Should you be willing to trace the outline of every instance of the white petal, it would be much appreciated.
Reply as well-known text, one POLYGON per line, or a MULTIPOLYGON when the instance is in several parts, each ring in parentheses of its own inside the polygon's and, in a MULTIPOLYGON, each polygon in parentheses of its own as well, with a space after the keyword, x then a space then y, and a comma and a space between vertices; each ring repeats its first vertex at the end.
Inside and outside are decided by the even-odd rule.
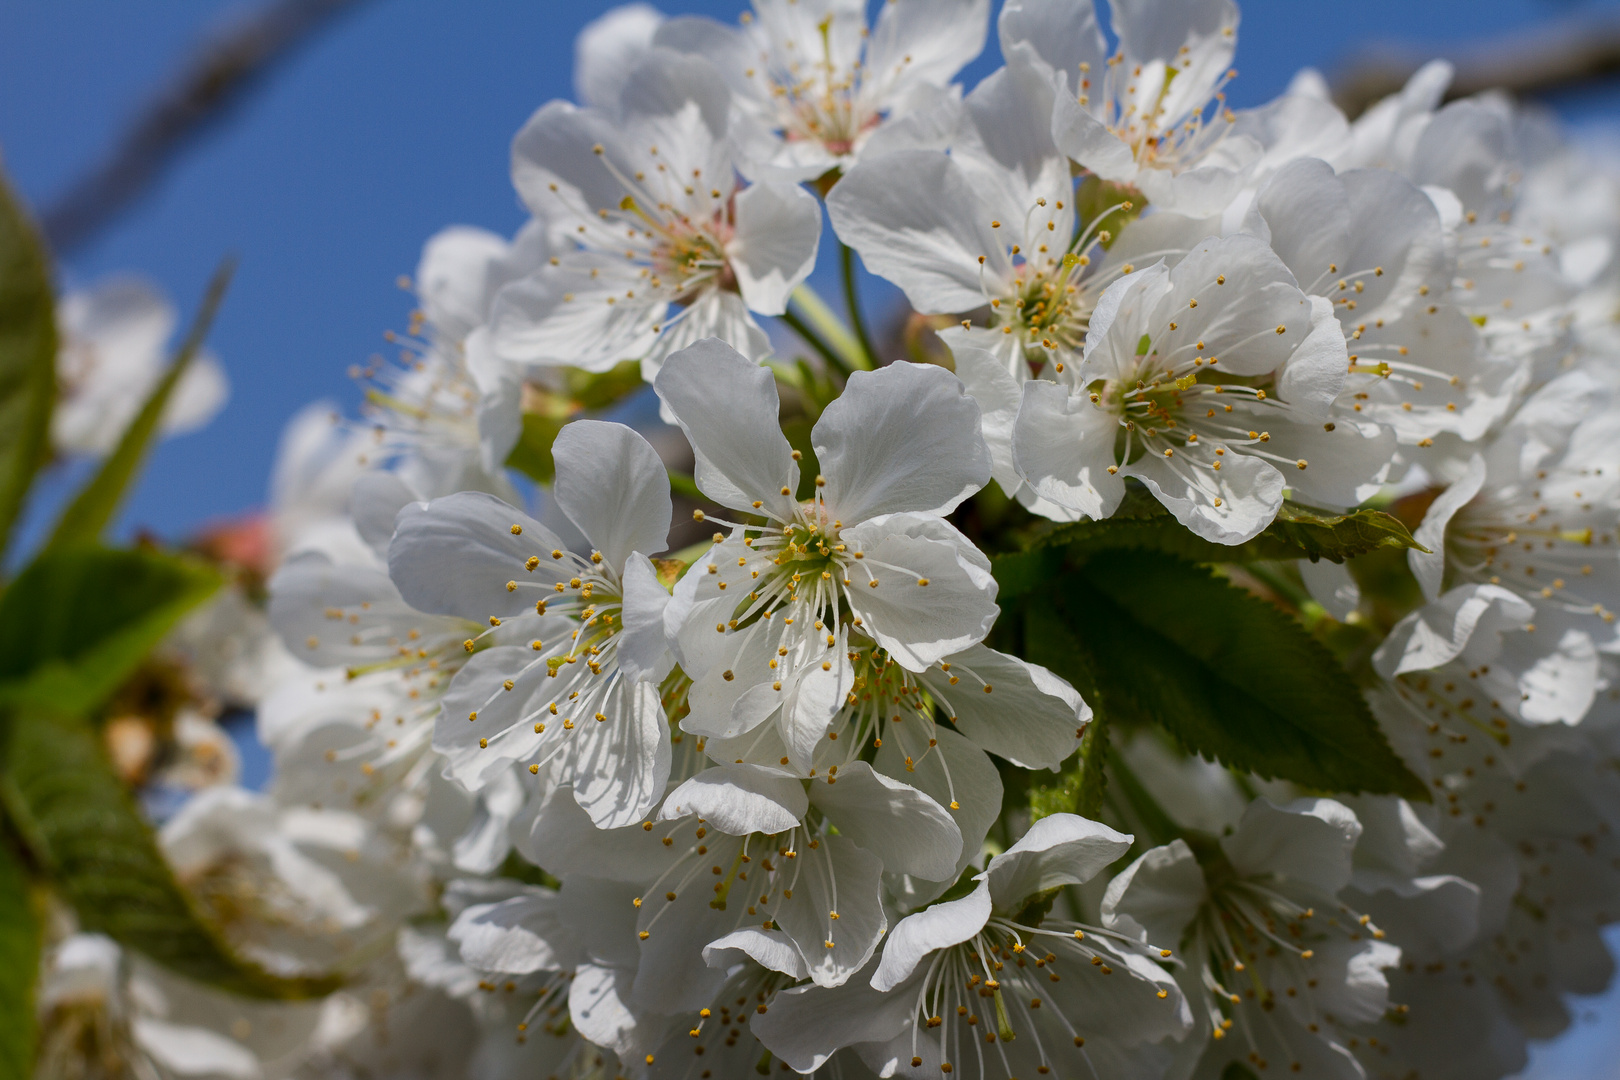
POLYGON ((571 752, 553 764, 560 781, 573 784, 574 797, 599 829, 618 828, 643 820, 663 794, 670 775, 671 757, 668 727, 657 688, 652 683, 619 681, 599 708, 606 721, 579 718, 571 752))
POLYGON ((1302 882, 1334 895, 1350 881, 1352 852, 1362 830, 1353 812, 1341 803, 1325 798, 1301 799, 1280 807, 1261 797, 1250 804, 1233 835, 1222 838, 1221 847, 1238 873, 1247 876, 1271 875, 1285 882, 1302 882))
POLYGON ((395 472, 380 471, 366 474, 356 481, 351 496, 351 513, 361 538, 384 559, 394 531, 396 516, 403 507, 420 499, 416 491, 395 472))
POLYGON ((665 17, 649 4, 636 2, 612 8, 582 28, 575 42, 574 83, 580 102, 603 109, 616 107, 626 78, 643 54, 652 47, 654 37, 665 17))
POLYGON ((725 971, 744 958, 751 959, 766 968, 786 974, 796 980, 809 978, 809 971, 804 959, 791 941, 780 935, 757 927, 745 927, 717 939, 704 947, 703 956, 708 965, 725 971))
POLYGON ((1301 560, 1297 564, 1304 583, 1313 600, 1322 606, 1332 618, 1342 622, 1359 607, 1361 595, 1359 586, 1345 565, 1325 559, 1315 561, 1301 560))
POLYGON ((772 372, 749 361, 721 341, 709 339, 669 356, 657 376, 654 387, 691 442, 696 459, 696 481, 705 494, 721 504, 745 513, 757 513, 754 502, 761 501, 763 510, 784 521, 794 518, 798 470, 778 423, 780 404, 772 372))
POLYGON ((1064 153, 1103 179, 1126 182, 1135 179, 1137 170, 1134 155, 1130 147, 1081 104, 1066 86, 1056 96, 1052 122, 1052 135, 1055 143, 1064 153))
POLYGON ((987 34, 990 8, 989 0, 895 0, 882 6, 867 46, 866 67, 875 72, 903 71, 904 80, 944 85, 983 50, 987 34))
POLYGON ((1082 63, 1101 73, 1107 57, 1107 47, 1091 0, 1011 0, 1003 6, 997 22, 998 37, 1004 51, 1014 44, 1026 45, 1032 48, 1053 71, 1074 75, 1082 63))
POLYGON ((796 859, 803 865, 793 898, 780 900, 771 912, 774 921, 797 948, 815 985, 830 987, 842 985, 869 961, 887 926, 882 900, 882 863, 845 835, 823 837, 815 850, 800 850, 796 859))
POLYGON ((1195 488, 1172 463, 1151 453, 1121 471, 1139 478, 1176 519, 1200 536, 1214 543, 1234 545, 1246 542, 1271 524, 1282 504, 1285 479, 1270 463, 1242 454, 1227 454, 1222 461, 1222 469, 1217 474, 1199 466, 1181 465, 1179 469, 1193 469, 1200 482, 1195 488))
POLYGON ((1508 628, 1521 628, 1535 617, 1534 608, 1523 599, 1501 587, 1488 585, 1468 585, 1455 588, 1398 623, 1372 657, 1376 670, 1387 679, 1407 672, 1433 669, 1459 656, 1477 634, 1499 633, 1508 628))
POLYGON ((981 881, 974 891, 959 899, 935 904, 900 921, 889 934, 879 964, 870 981, 872 988, 887 992, 902 983, 930 953, 970 940, 984 928, 992 913, 992 904, 988 882, 981 881))
POLYGON ((811 781, 809 799, 847 838, 876 855, 888 870, 934 880, 946 879, 955 871, 962 848, 961 832, 947 811, 932 798, 909 785, 878 772, 865 762, 855 761, 841 767, 836 777, 819 777, 811 781))
POLYGON ((979 746, 1022 767, 1032 769, 1055 769, 1078 748, 1083 729, 1091 717, 1091 710, 1068 683, 1046 669, 981 645, 946 658, 951 672, 931 667, 918 678, 945 710, 956 729, 979 746), (954 674, 960 680, 953 686, 950 680, 954 674))
POLYGON ((785 312, 789 294, 806 278, 815 265, 821 228, 821 210, 815 198, 803 188, 773 180, 763 180, 748 187, 735 198, 736 232, 726 251, 744 301, 752 311, 765 315, 779 315, 785 312))
POLYGON ((904 905, 913 909, 936 898, 953 884, 968 865, 980 857, 988 830, 1000 816, 1004 789, 998 771, 987 755, 964 737, 945 727, 934 728, 935 746, 927 746, 927 739, 892 726, 874 760, 874 768, 893 778, 910 784, 947 809, 962 835, 962 850, 953 873, 935 881, 909 875, 892 875, 888 883, 891 894, 904 905), (909 738, 915 738, 920 745, 911 745, 909 738))
POLYGON ((462 911, 449 928, 446 936, 459 945, 463 961, 482 971, 504 974, 525 974, 571 968, 575 962, 573 944, 559 916, 556 895, 548 890, 532 890, 497 903, 475 905, 462 911))
POLYGON ((844 393, 824 410, 812 432, 813 445, 827 483, 823 493, 830 514, 849 525, 885 514, 904 512, 947 514, 990 480, 990 456, 981 434, 979 405, 966 394, 960 381, 942 368, 899 362, 874 372, 858 371, 849 378, 844 393))
POLYGON ((512 769, 500 771, 495 780, 480 791, 474 801, 473 819, 461 836, 457 838, 452 849, 452 863, 459 872, 478 875, 492 875, 502 864, 511 850, 510 830, 512 822, 522 810, 526 794, 512 769))
POLYGON ((828 214, 841 241, 857 250, 868 269, 900 286, 919 313, 944 314, 973 309, 983 303, 979 258, 1004 249, 989 222, 998 217, 996 209, 983 204, 967 172, 951 156, 933 151, 898 151, 860 162, 841 179, 827 198, 828 214))
POLYGON ((1008 495, 1016 493, 1023 483, 1016 468, 1013 455, 1013 432, 1022 396, 1021 384, 996 355, 977 344, 972 332, 958 327, 938 332, 952 352, 956 373, 966 391, 979 404, 981 415, 981 433, 991 457, 991 474, 1008 495))
POLYGON ((1284 458, 1285 480, 1295 499, 1318 507, 1341 509, 1353 508, 1377 494, 1387 480, 1397 445, 1394 431, 1381 425, 1345 419, 1324 423, 1311 417, 1267 416, 1270 451, 1284 458), (1295 467, 1288 468, 1286 458, 1295 460, 1295 467), (1297 468, 1298 461, 1307 462, 1304 469, 1297 468))
POLYGON ((657 292, 641 291, 636 301, 626 300, 624 293, 646 288, 629 263, 585 252, 570 255, 558 266, 547 265, 500 288, 492 303, 488 327, 488 343, 495 356, 505 361, 526 364, 567 364, 595 372, 605 371, 621 361, 642 356, 659 340, 656 328, 666 319, 667 303, 657 292))
POLYGON ((694 815, 721 832, 737 837, 755 832, 771 834, 792 830, 802 819, 808 807, 807 796, 799 780, 752 765, 721 765, 706 769, 682 784, 669 794, 659 815, 661 821, 694 815))
POLYGON ((997 909, 1009 912, 1029 897, 1063 885, 1083 884, 1127 851, 1133 838, 1094 821, 1072 814, 1053 814, 1036 821, 1022 838, 1005 852, 992 858, 984 874, 997 909))
POLYGON ((264 1074, 262 1065, 253 1053, 239 1043, 204 1028, 180 1025, 138 1015, 131 1022, 131 1032, 141 1049, 164 1069, 177 1076, 203 1076, 225 1080, 259 1080, 264 1074))
POLYGON ((1277 396, 1296 409, 1316 417, 1326 417, 1343 387, 1349 363, 1349 355, 1342 328, 1333 311, 1332 303, 1324 297, 1312 295, 1310 299, 1311 319, 1309 332, 1285 364, 1277 380, 1277 396))
POLYGON ((520 580, 550 585, 568 579, 569 571, 549 554, 563 545, 555 536, 532 518, 493 496, 476 492, 462 492, 425 504, 413 504, 400 511, 389 551, 389 574, 405 600, 420 611, 451 614, 482 623, 490 616, 513 616, 533 607, 533 590, 507 590, 509 581, 520 580), (542 556, 535 572, 526 569, 530 555, 542 556))
POLYGON ((1184 930, 1196 915, 1207 894, 1205 879, 1196 859, 1185 841, 1179 839, 1147 851, 1110 882, 1101 906, 1103 925, 1126 932, 1140 928, 1147 942, 1170 948, 1181 941, 1184 930))
POLYGON ((569 882, 576 876, 639 884, 655 880, 682 852, 663 846, 656 835, 647 833, 638 825, 608 830, 597 829, 566 787, 554 787, 530 804, 513 828, 514 844, 526 859, 569 882))
POLYGON ((980 642, 987 635, 1000 609, 995 604, 996 585, 979 555, 963 537, 959 543, 935 538, 941 532, 955 533, 953 528, 938 518, 901 514, 866 522, 842 533, 851 550, 865 555, 850 570, 850 605, 867 632, 908 670, 921 671, 946 656, 980 642))
POLYGON ((1453 516, 1479 493, 1485 483, 1486 471, 1484 459, 1476 453, 1469 460, 1465 473, 1433 501, 1412 538, 1429 551, 1408 550, 1408 564, 1423 590, 1425 598, 1432 601, 1440 595, 1446 562, 1445 549, 1445 533, 1453 516))
POLYGON ((763 1044, 792 1068, 807 1074, 821 1067, 839 1048, 862 1043, 885 1041, 900 1033, 916 1006, 912 995, 883 993, 870 988, 864 979, 856 979, 833 991, 811 984, 787 989, 774 996, 766 1013, 752 1017, 750 1028, 763 1044))
POLYGON ((577 968, 569 989, 569 1018, 574 1028, 591 1043, 627 1055, 635 1046, 636 1018, 625 1003, 628 992, 628 976, 613 969, 591 964, 584 964, 577 968))
POLYGON ((625 425, 585 419, 566 424, 556 438, 553 449, 556 464, 554 495, 559 505, 615 571, 621 570, 632 551, 653 555, 666 549, 671 515, 668 478, 660 458, 644 437, 625 425))
POLYGON ((1012 453, 1018 473, 1039 498, 1094 519, 1110 517, 1125 494, 1123 477, 1107 472, 1113 461, 1118 422, 1091 403, 1083 394, 1073 394, 1058 384, 1035 380, 1025 383, 1012 435, 1012 453))
POLYGON ((468 226, 450 226, 435 234, 424 246, 414 279, 417 293, 424 313, 435 329, 453 341, 459 341, 484 321, 492 295, 491 271, 508 253, 508 243, 503 237, 484 229, 468 226))
POLYGON ((657 577, 657 572, 646 555, 635 551, 627 560, 622 581, 623 603, 620 616, 622 628, 618 636, 616 658, 624 677, 633 681, 661 681, 672 663, 664 618, 671 597, 657 577))
POLYGON ((162 416, 161 429, 165 436, 184 434, 201 429, 223 408, 229 397, 229 382, 222 365, 211 353, 203 352, 194 359, 176 386, 162 416))
MULTIPOLYGON (((1170 289, 1158 302, 1147 324, 1156 329, 1175 320, 1179 329, 1155 335, 1154 345, 1166 351, 1203 342, 1205 354, 1216 357, 1221 370, 1240 375, 1262 375, 1278 369, 1312 330, 1312 306, 1280 259, 1260 239, 1243 233, 1199 242, 1170 272, 1170 289)), ((1120 342, 1135 351, 1136 341, 1120 342)))

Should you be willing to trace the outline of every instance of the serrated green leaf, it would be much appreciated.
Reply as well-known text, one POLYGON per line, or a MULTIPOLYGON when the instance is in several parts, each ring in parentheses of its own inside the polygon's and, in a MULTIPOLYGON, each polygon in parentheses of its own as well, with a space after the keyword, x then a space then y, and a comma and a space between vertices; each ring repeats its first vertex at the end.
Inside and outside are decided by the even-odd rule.
POLYGON ((0 838, 0 1080, 25 1080, 32 1076, 36 1034, 34 997, 39 965, 41 927, 31 893, 31 884, 18 856, 4 840, 0 838))
POLYGON ((1070 555, 1116 549, 1154 551, 1199 563, 1243 563, 1327 558, 1334 563, 1382 549, 1420 548, 1401 521, 1382 511, 1367 509, 1340 515, 1286 502, 1271 526, 1243 545, 1221 545, 1204 540, 1179 523, 1141 489, 1134 487, 1114 515, 1104 520, 1086 520, 1060 525, 1034 538, 1026 551, 997 556, 994 571, 1003 599, 1014 599, 1042 587, 1061 567, 1066 553, 1070 555))
POLYGON ((56 324, 48 261, 38 233, 13 194, 5 177, 0 173, 0 556, 4 553, 14 522, 19 516, 36 472, 50 456, 50 423, 56 395, 56 324))
POLYGON ((1427 551, 1413 539, 1406 526, 1398 519, 1383 511, 1365 509, 1346 514, 1338 514, 1285 501, 1276 519, 1264 535, 1289 544, 1314 562, 1323 557, 1335 562, 1381 549, 1411 549, 1427 551))
POLYGON ((184 615, 212 595, 222 582, 219 573, 204 563, 154 552, 84 548, 44 553, 15 580, 0 599, 0 701, 32 701, 75 715, 87 714, 129 676, 144 657, 184 615))
POLYGON ((516 469, 538 483, 549 484, 555 477, 555 463, 551 446, 568 419, 526 412, 523 416, 522 434, 505 462, 507 467, 516 469))
POLYGON ((1185 749, 1262 777, 1284 779, 1321 791, 1390 793, 1427 801, 1429 793, 1388 746, 1355 683, 1323 646, 1280 610, 1197 566, 1155 551, 1113 550, 1098 553, 1050 583, 1038 602, 1026 605, 1024 656, 1067 677, 1093 681, 1101 706, 1115 722, 1157 723, 1165 727, 1185 749))
POLYGON ((336 984, 331 980, 281 978, 234 955, 218 931, 211 927, 176 881, 151 834, 112 769, 99 736, 87 720, 31 705, 17 708, 3 789, 6 807, 36 858, 74 909, 84 930, 105 934, 184 976, 245 996, 272 999, 304 998, 329 992, 336 984))
POLYGON ((182 345, 166 371, 122 435, 117 446, 63 512, 46 546, 52 550, 96 542, 110 525, 157 436, 166 408, 177 385, 202 347, 234 272, 235 262, 229 258, 214 272, 198 314, 182 345))

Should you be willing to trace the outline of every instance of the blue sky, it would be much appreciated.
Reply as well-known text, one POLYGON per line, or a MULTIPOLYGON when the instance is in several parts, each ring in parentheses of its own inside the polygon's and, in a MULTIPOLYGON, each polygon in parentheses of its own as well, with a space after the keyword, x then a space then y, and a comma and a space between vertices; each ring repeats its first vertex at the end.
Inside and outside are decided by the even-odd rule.
MULTIPOLYGON (((524 218, 506 177, 508 139, 543 101, 570 93, 573 38, 580 26, 609 6, 597 2, 372 0, 295 58, 225 123, 197 145, 134 210, 58 270, 65 285, 81 285, 113 272, 138 271, 156 279, 189 314, 219 257, 235 251, 242 264, 212 340, 234 383, 231 403, 208 430, 164 443, 129 507, 124 525, 179 537, 206 520, 247 511, 262 502, 280 429, 300 406, 323 397, 351 410, 359 397, 344 371, 382 348, 385 329, 404 326, 410 303, 393 282, 414 268, 422 240, 447 223, 466 222, 510 233, 524 218)), ((47 202, 96 160, 136 109, 206 30, 244 5, 200 0, 134 4, 110 0, 0 1, 0 153, 15 183, 36 206, 47 202)), ((1579 12, 1620 8, 1597 0, 1397 0, 1249 0, 1244 9, 1232 102, 1250 106, 1277 94, 1300 65, 1329 68, 1352 52, 1394 41, 1437 52, 1579 12)), ((1576 1034, 1540 1053, 1530 1075, 1539 1080, 1620 1078, 1620 997, 1612 995, 1583 1007, 1576 1034)), ((1566 117, 1586 125, 1620 119, 1620 92, 1557 102, 1566 117)), ((668 9, 735 18, 742 0, 691 0, 668 9)), ((60 477, 34 509, 35 526, 65 485, 60 477)), ((988 56, 964 74, 970 85, 994 67, 988 56)), ((893 295, 874 285, 871 305, 893 295)))

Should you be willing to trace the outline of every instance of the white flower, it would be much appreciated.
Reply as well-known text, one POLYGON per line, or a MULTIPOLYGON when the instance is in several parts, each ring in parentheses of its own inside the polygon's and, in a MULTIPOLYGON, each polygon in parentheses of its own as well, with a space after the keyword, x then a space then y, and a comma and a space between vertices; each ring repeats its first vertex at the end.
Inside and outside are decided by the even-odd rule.
POLYGON ((150 1076, 176 1080, 258 1080, 267 1075, 280 1075, 307 1056, 306 1042, 313 1034, 320 1014, 320 1005, 255 1002, 207 989, 176 977, 120 947, 114 940, 98 934, 73 933, 49 949, 44 958, 36 1002, 39 1028, 34 1075, 44 1077, 150 1076))
POLYGON ((502 289, 495 299, 489 340, 496 355, 509 362, 574 365, 599 372, 624 359, 640 359, 649 379, 667 354, 701 338, 718 335, 756 360, 770 351, 768 338, 749 313, 782 314, 789 294, 814 267, 821 215, 813 196, 791 184, 768 180, 739 188, 727 133, 732 95, 708 60, 654 48, 638 61, 613 109, 581 108, 559 101, 543 106, 514 140, 513 182, 560 252, 547 265, 502 289))
POLYGON ((857 0, 753 0, 753 18, 745 13, 740 31, 697 16, 669 20, 656 32, 655 43, 710 58, 731 87, 740 115, 739 134, 751 170, 793 181, 814 180, 853 163, 872 136, 887 122, 950 95, 949 81, 984 48, 990 4, 985 0, 892 0, 882 5, 875 24, 868 28, 865 4, 857 0))
POLYGON ((1140 192, 1158 208, 1199 215, 1217 212, 1233 197, 1262 148, 1254 138, 1233 131, 1237 116, 1225 107, 1221 90, 1233 73, 1227 69, 1235 50, 1238 10, 1232 0, 1206 0, 1170 5, 1132 0, 1110 4, 1118 51, 1109 55, 1090 0, 1066 0, 1058 5, 1022 5, 1044 11, 1039 23, 1045 38, 1030 38, 1035 48, 1050 57, 1061 79, 1052 120, 1053 135, 1059 147, 1085 169, 1103 179, 1140 192))
POLYGON ((636 970, 625 1001, 638 1013, 675 1014, 709 1005, 736 956, 744 955, 779 973, 829 986, 843 984, 870 959, 888 922, 882 896, 883 874, 907 874, 931 881, 947 878, 957 865, 963 837, 949 813, 929 796, 858 761, 834 775, 806 781, 752 764, 717 766, 699 773, 669 793, 655 823, 596 831, 563 790, 547 791, 518 826, 518 848, 527 857, 572 881, 574 877, 634 883, 621 914, 632 915, 639 952, 628 964, 636 970))
POLYGON ((1109 256, 1101 245, 1112 235, 1101 227, 1105 212, 1081 221, 1068 161, 1055 147, 1047 126, 1028 119, 1050 111, 1053 94, 1050 71, 1025 48, 1009 47, 1003 12, 1003 46, 1008 52, 1008 65, 986 79, 952 111, 943 138, 921 139, 863 158, 828 195, 828 214, 841 239, 859 252, 866 267, 901 286, 916 311, 939 315, 965 312, 989 305, 988 326, 945 331, 944 336, 957 356, 958 373, 985 411, 985 430, 999 484, 1012 493, 1022 485, 1011 463, 1009 430, 1020 384, 1036 375, 1079 363, 1092 310, 1106 285, 1131 268, 1127 259, 1109 256), (984 364, 976 350, 987 351, 995 360, 984 364))
POLYGON ((1498 437, 1470 458, 1462 475, 1435 499, 1413 537, 1430 551, 1410 551, 1407 558, 1428 599, 1437 598, 1448 575, 1453 586, 1467 582, 1503 586, 1534 606, 1533 620, 1549 644, 1567 630, 1580 630, 1603 644, 1615 640, 1614 613, 1620 609, 1620 556, 1615 549, 1620 532, 1620 456, 1615 453, 1616 414, 1600 407, 1605 397, 1588 376, 1577 370, 1547 385, 1522 407, 1498 437))
POLYGON ((1473 322, 1449 295, 1455 266, 1439 213, 1430 198, 1410 181, 1386 169, 1357 169, 1335 175, 1330 165, 1316 159, 1300 159, 1284 166, 1261 188, 1249 212, 1245 226, 1270 244, 1306 293, 1330 299, 1346 338, 1349 374, 1334 405, 1335 423, 1373 421, 1391 428, 1405 445, 1427 446, 1441 433, 1476 441, 1507 413, 1528 380, 1524 364, 1488 353, 1473 322))
POLYGON ((1352 877, 1351 855, 1362 829, 1350 809, 1329 799, 1304 799, 1281 807, 1261 798, 1252 803, 1233 834, 1194 849, 1183 839, 1148 851, 1111 882, 1102 907, 1104 924, 1157 941, 1178 942, 1187 961, 1178 981, 1196 1003, 1196 1034, 1179 1048, 1178 1057, 1190 1061, 1204 1055, 1213 1076, 1226 1061, 1241 1060, 1256 1068, 1359 1080, 1363 1074, 1348 1049, 1341 1025, 1371 1022, 1383 1016, 1389 991, 1383 970, 1399 963, 1400 950, 1382 941, 1384 933, 1338 899, 1352 877))
POLYGON ((512 761, 528 764, 532 774, 551 766, 603 828, 639 821, 663 792, 670 761, 668 734, 656 684, 668 670, 662 616, 667 594, 646 554, 666 547, 670 510, 667 478, 658 456, 642 437, 621 425, 579 420, 565 428, 555 441, 557 503, 595 547, 589 558, 574 555, 545 527, 488 495, 462 493, 402 510, 389 554, 390 574, 412 606, 488 624, 482 634, 466 639, 469 652, 488 634, 490 646, 475 653, 454 677, 437 724, 433 745, 448 759, 447 773, 474 791, 505 773, 512 761))
POLYGON ((823 412, 811 435, 821 469, 810 501, 795 498, 800 480, 796 457, 777 425, 777 393, 771 376, 719 342, 703 342, 671 358, 654 386, 694 447, 697 484, 712 500, 741 513, 766 519, 763 525, 732 525, 677 585, 669 616, 684 671, 697 680, 692 700, 706 710, 694 730, 735 737, 775 718, 794 768, 803 774, 854 684, 851 653, 877 645, 905 670, 920 673, 984 639, 998 612, 988 560, 942 517, 988 480, 989 454, 978 432, 978 408, 952 376, 941 369, 903 363, 852 376, 843 395, 823 412))
MULTIPOLYGON (((59 348, 57 357, 58 399, 52 419, 52 445, 61 453, 110 454, 163 375, 169 361, 167 350, 178 319, 172 304, 150 283, 137 278, 116 278, 87 291, 68 293, 58 307, 59 348)), ((207 424, 226 402, 229 387, 222 367, 213 355, 203 352, 194 357, 167 404, 159 429, 162 435, 186 434, 207 424)))
POLYGON ((784 991, 751 1024, 756 1036, 791 1066, 805 1073, 822 1065, 839 1047, 854 1047, 869 1067, 883 1075, 929 1077, 959 1072, 966 1077, 1015 1076, 1055 1070, 1061 1075, 1146 1076, 1159 1061, 1152 1048, 1128 1049, 1185 1032, 1191 1020, 1185 1002, 1171 977, 1154 961, 1169 952, 1140 945, 1129 937, 1046 914, 1062 886, 1085 883, 1128 849, 1131 838, 1072 814, 1041 818, 1019 842, 990 861, 967 896, 939 902, 904 919, 889 934, 880 960, 868 977, 835 990, 809 986, 784 991))
POLYGON ((303 975, 356 966, 371 947, 426 904, 424 883, 416 867, 404 861, 392 843, 360 817, 342 812, 280 807, 265 796, 222 786, 199 793, 165 825, 159 837, 164 853, 187 890, 218 923, 235 949, 280 975, 303 975))
POLYGON ((1125 492, 1124 478, 1135 475, 1183 523, 1205 539, 1224 544, 1244 543, 1270 524, 1282 503, 1284 488, 1330 506, 1354 505, 1372 492, 1391 448, 1347 425, 1336 432, 1323 419, 1343 380, 1346 364, 1343 336, 1327 299, 1306 296, 1271 250, 1252 237, 1238 235, 1204 242, 1169 270, 1158 264, 1111 285, 1094 314, 1083 363, 1057 374, 1058 382, 1026 382, 1013 437, 1014 460, 1038 496, 1094 519, 1111 516, 1125 492))

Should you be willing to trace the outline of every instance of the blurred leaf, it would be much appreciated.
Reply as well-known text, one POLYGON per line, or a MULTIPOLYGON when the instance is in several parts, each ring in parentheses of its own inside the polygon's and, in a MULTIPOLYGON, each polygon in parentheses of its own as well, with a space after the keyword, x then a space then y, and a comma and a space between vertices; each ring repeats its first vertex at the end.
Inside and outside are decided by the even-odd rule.
POLYGON ((215 272, 193 325, 176 356, 120 439, 118 445, 63 512, 46 546, 51 549, 96 542, 109 526, 155 440, 172 393, 202 347, 234 273, 235 259, 226 259, 215 272))
POLYGON ((31 884, 18 856, 4 841, 0 839, 0 1080, 26 1080, 33 1075, 33 1059, 36 1036, 34 994, 38 974, 41 928, 31 895, 31 884))
POLYGON ((1258 1080, 1256 1074, 1240 1062, 1233 1062, 1228 1064, 1221 1074, 1220 1080, 1258 1080))
POLYGON ((113 692, 175 624, 219 588, 220 575, 204 563, 152 552, 85 548, 43 554, 24 570, 0 598, 0 701, 26 701, 45 704, 73 715, 85 715, 113 692))
POLYGON ((553 441, 568 420, 530 412, 524 414, 522 434, 506 460, 507 467, 514 468, 538 483, 548 484, 555 478, 555 464, 552 452, 553 441))
POLYGON ((56 325, 49 269, 41 240, 34 226, 16 200, 4 176, 0 174, 0 556, 22 508, 36 471, 49 459, 51 417, 56 395, 56 325))
POLYGON ((1185 749, 1262 777, 1291 780, 1308 788, 1328 791, 1390 793, 1427 801, 1427 790, 1390 749, 1353 680, 1323 646, 1280 610, 1186 561, 1150 551, 1106 550, 1049 582, 1037 602, 1026 604, 1024 656, 1070 679, 1085 696, 1089 685, 1099 698, 1093 705, 1113 722, 1161 723, 1185 749))
POLYGON ((608 408, 641 389, 644 384, 639 361, 622 361, 606 372, 592 373, 577 369, 568 369, 568 397, 579 410, 598 410, 608 408))
POLYGON ((112 770, 100 737, 87 720, 31 704, 17 707, 3 791, 7 809, 37 859, 74 909, 84 931, 105 934, 182 975, 249 997, 290 999, 314 996, 334 989, 332 980, 284 979, 234 955, 218 931, 207 923, 175 879, 152 835, 112 770))

